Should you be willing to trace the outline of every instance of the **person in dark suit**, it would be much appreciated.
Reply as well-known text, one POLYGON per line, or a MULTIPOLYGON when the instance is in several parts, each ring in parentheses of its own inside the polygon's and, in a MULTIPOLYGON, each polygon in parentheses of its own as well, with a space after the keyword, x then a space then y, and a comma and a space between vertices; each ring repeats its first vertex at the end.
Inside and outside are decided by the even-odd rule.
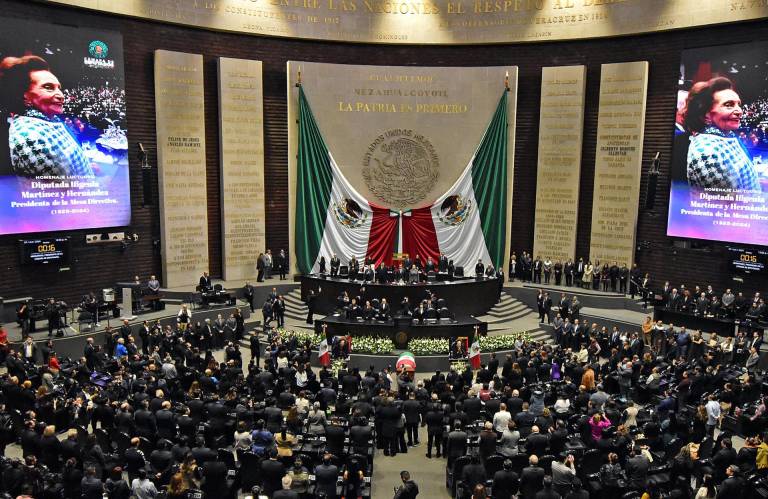
POLYGON ((636 452, 633 447, 630 451, 626 464, 627 487, 631 489, 644 490, 647 486, 647 482, 648 472, 650 468, 650 461, 642 453, 636 452))
POLYGON ((484 275, 485 267, 483 264, 481 259, 478 259, 478 261, 475 267, 475 277, 481 277, 484 275))
POLYGON ((575 265, 573 270, 574 278, 574 282, 576 286, 581 287, 582 285, 582 279, 584 275, 585 265, 583 258, 579 258, 579 261, 575 265))
POLYGON ((543 487, 543 482, 545 474, 544 469, 538 466, 538 457, 532 454, 529 458, 529 466, 524 468, 523 468, 520 479, 520 497, 523 499, 535 499, 537 494, 543 487))
POLYGON ((493 477, 493 497, 496 499, 511 499, 512 496, 516 495, 519 489, 520 481, 518 475, 513 470, 513 464, 511 460, 508 459, 504 461, 503 469, 496 472, 493 477))
POLYGON ((485 468, 477 455, 472 455, 471 458, 470 463, 463 467, 461 478, 467 490, 472 490, 477 484, 484 485, 487 478, 485 468))
POLYGON ((541 434, 538 426, 534 425, 531 429, 531 432, 526 439, 525 447, 528 454, 535 455, 545 455, 549 444, 549 439, 547 435, 541 434))
POLYGON ((176 435, 176 416, 171 410, 171 402, 166 400, 162 402, 161 409, 156 412, 155 415, 158 437, 168 439, 173 439, 176 435))
POLYGON ((388 273, 384 263, 380 263, 380 264, 376 271, 376 281, 379 283, 384 284, 388 282, 388 273))
POLYGON ((443 273, 447 273, 448 271, 448 264, 449 262, 447 257, 442 253, 441 252, 438 261, 438 272, 443 273))
POLYGON ((744 490, 745 486, 744 480, 741 478, 739 469, 737 465, 733 464, 726 469, 727 477, 721 484, 718 490, 716 498, 719 499, 733 499, 741 496, 744 490))
POLYGON ((131 481, 138 476, 138 470, 146 468, 146 462, 144 454, 139 448, 140 440, 138 437, 133 437, 130 442, 130 447, 124 452, 124 460, 126 464, 126 470, 131 481))
POLYGON ((493 429, 493 423, 488 421, 484 425, 484 429, 480 433, 478 450, 481 457, 484 462, 491 456, 496 453, 496 441, 497 437, 496 433, 493 429))
POLYGON ((325 453, 323 457, 322 463, 316 466, 314 472, 316 479, 316 495, 320 494, 324 494, 327 499, 336 499, 336 485, 339 472, 338 467, 332 464, 331 460, 331 456, 329 453, 325 453))
POLYGON ((569 259, 563 266, 563 271, 565 278, 565 285, 569 287, 573 285, 574 271, 574 266, 573 262, 569 259))
POLYGON ((384 399, 377 412, 376 418, 381 424, 381 434, 384 447, 384 456, 395 456, 398 451, 398 445, 396 428, 401 416, 401 412, 398 406, 394 404, 388 399, 384 399))
MULTIPOLYGON (((276 491, 281 489, 282 485, 281 481, 283 476, 285 475, 285 467, 282 462, 277 460, 277 450, 274 448, 270 448, 268 452, 269 458, 261 462, 260 471, 263 478, 263 485, 264 493, 271 497, 276 491)), ((320 485, 318 476, 318 486, 320 485)))
POLYGON ((419 492, 417 484, 412 480, 408 471, 402 471, 400 475, 403 485, 398 488, 395 495, 395 499, 415 499, 419 492))
POLYGON ((201 292, 210 292, 213 288, 210 277, 209 278, 208 272, 203 272, 199 280, 199 287, 201 292))
POLYGON ((552 322, 551 317, 551 311, 553 303, 549 293, 547 292, 544 299, 543 305, 544 311, 544 316, 546 317, 548 325, 552 322))
POLYGON ((155 415, 149 410, 149 404, 147 400, 144 400, 141 405, 141 408, 134 413, 134 419, 136 426, 136 430, 139 436, 149 439, 151 441, 155 440, 157 432, 157 428, 155 415))
POLYGON ((533 274, 533 283, 541 283, 541 280, 543 268, 543 263, 539 255, 533 262, 533 266, 532 270, 533 274))
POLYGON ((272 499, 299 499, 299 494, 295 491, 290 489, 292 485, 293 479, 287 475, 282 478, 282 489, 277 491, 273 494, 272 499))
POLYGON ((446 445, 445 454, 448 460, 448 466, 451 467, 455 459, 466 454, 467 448, 467 433, 462 429, 462 425, 460 421, 456 421, 454 424, 454 429, 448 435, 447 443, 446 445))
POLYGON ((331 258, 330 261, 330 277, 334 277, 338 276, 338 274, 340 266, 340 260, 336 254, 334 253, 331 258))
POLYGON ((282 295, 278 295, 276 299, 273 301, 272 310, 273 317, 275 318, 278 327, 284 327, 285 321, 284 317, 285 315, 285 303, 282 295))
POLYGON ((408 441, 407 446, 419 445, 418 432, 418 428, 422 418, 422 405, 416 398, 415 392, 411 392, 409 395, 407 400, 402 404, 402 409, 406 419, 406 432, 408 441))
POLYGON ((543 489, 536 493, 535 499, 560 499, 561 495, 553 489, 553 479, 549 476, 545 476, 543 480, 543 489))
POLYGON ((308 315, 307 313, 306 323, 310 325, 314 323, 313 317, 315 309, 317 296, 314 290, 310 290, 306 301, 308 309, 308 315))
POLYGON ((569 319, 570 302, 564 292, 563 294, 562 292, 561 297, 559 304, 559 312, 563 320, 569 319))

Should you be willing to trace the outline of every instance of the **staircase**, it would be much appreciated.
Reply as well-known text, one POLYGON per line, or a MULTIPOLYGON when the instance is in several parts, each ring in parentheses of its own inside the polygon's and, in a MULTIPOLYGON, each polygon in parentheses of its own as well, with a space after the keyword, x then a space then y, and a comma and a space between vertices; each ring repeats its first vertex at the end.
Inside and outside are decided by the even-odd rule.
MULTIPOLYGON (((309 331, 313 331, 314 327, 306 323, 308 308, 301 298, 301 291, 297 288, 283 295, 286 307, 284 316, 285 320, 285 328, 288 330, 300 331, 298 330, 309 331)), ((242 347, 249 347, 250 343, 250 339, 254 326, 246 325, 244 336, 240 343, 242 347)), ((256 329, 260 332, 262 341, 266 341, 266 336, 261 334, 262 326, 261 327, 262 314, 260 310, 255 310, 253 316, 258 319, 259 325, 256 329)), ((269 325, 273 326, 277 323, 273 320, 269 325)))
POLYGON ((538 314, 522 302, 510 296, 506 292, 502 292, 499 302, 483 316, 476 317, 477 319, 488 323, 488 335, 499 335, 513 332, 526 331, 530 333, 533 340, 551 343, 552 339, 551 328, 538 323, 538 314))

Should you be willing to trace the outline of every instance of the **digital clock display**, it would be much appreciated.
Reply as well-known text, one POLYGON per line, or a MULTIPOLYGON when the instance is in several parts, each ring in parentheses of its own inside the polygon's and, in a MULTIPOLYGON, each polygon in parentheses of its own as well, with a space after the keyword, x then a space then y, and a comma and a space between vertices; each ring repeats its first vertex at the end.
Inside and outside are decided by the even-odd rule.
POLYGON ((741 274, 749 274, 760 273, 764 271, 768 260, 768 252, 764 250, 760 249, 737 247, 728 247, 729 255, 729 265, 732 271, 741 274))
POLYGON ((70 242, 68 238, 55 238, 53 239, 46 239, 24 240, 20 241, 21 247, 21 254, 22 264, 26 265, 69 264, 70 242))

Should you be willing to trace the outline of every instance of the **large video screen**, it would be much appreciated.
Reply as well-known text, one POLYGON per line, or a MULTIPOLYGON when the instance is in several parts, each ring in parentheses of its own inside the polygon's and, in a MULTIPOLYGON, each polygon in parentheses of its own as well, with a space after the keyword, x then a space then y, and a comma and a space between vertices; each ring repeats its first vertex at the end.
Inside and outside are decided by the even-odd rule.
POLYGON ((122 38, 120 33, 39 23, 0 17, 0 235, 120 226, 130 224, 130 200, 122 38))
POLYGON ((682 54, 677 100, 676 124, 671 171, 671 189, 667 234, 673 236, 768 246, 768 92, 768 43, 751 43, 686 50, 682 54))

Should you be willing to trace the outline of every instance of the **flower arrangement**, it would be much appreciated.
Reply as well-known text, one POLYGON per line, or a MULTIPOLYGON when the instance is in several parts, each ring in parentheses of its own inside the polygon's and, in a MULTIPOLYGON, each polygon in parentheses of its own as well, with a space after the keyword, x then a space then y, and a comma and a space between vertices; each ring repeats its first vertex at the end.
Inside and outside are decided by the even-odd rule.
POLYGON ((443 354, 447 355, 449 351, 449 339, 441 338, 414 338, 408 341, 408 350, 415 355, 438 355, 443 354))
POLYGON ((387 355, 392 353, 395 348, 393 341, 389 338, 378 336, 359 336, 352 339, 352 346, 353 352, 358 353, 377 355, 387 355))
POLYGON ((510 350, 515 349, 518 341, 527 342, 531 342, 531 335, 527 332, 518 332, 509 334, 493 336, 488 336, 480 337, 479 342, 481 351, 485 352, 501 350, 510 350))
POLYGON ((342 359, 337 359, 332 362, 330 370, 331 369, 332 372, 334 377, 338 378, 339 371, 346 368, 347 364, 346 360, 342 359))
MULTIPOLYGON (((352 341, 352 352, 373 355, 392 355, 395 350, 394 342, 389 338, 382 336, 353 336, 352 341)), ((485 352, 516 349, 518 342, 528 342, 532 340, 529 332, 517 332, 503 335, 479 337, 480 351, 485 352)), ((422 355, 448 355, 450 346, 450 340, 446 338, 413 338, 408 341, 407 350, 417 356, 422 355)), ((308 339, 315 350, 323 339, 322 334, 307 331, 298 331, 280 329, 276 331, 285 342, 293 338, 301 345, 308 339)))
POLYGON ((303 345, 307 339, 309 339, 313 348, 317 348, 322 340, 322 335, 307 331, 296 331, 292 330, 278 329, 277 331, 279 335, 285 342, 295 338, 299 345, 303 345))
POLYGON ((456 361, 452 361, 450 364, 450 369, 454 371, 458 374, 461 374, 465 372, 469 367, 467 361, 462 360, 458 360, 456 361))

